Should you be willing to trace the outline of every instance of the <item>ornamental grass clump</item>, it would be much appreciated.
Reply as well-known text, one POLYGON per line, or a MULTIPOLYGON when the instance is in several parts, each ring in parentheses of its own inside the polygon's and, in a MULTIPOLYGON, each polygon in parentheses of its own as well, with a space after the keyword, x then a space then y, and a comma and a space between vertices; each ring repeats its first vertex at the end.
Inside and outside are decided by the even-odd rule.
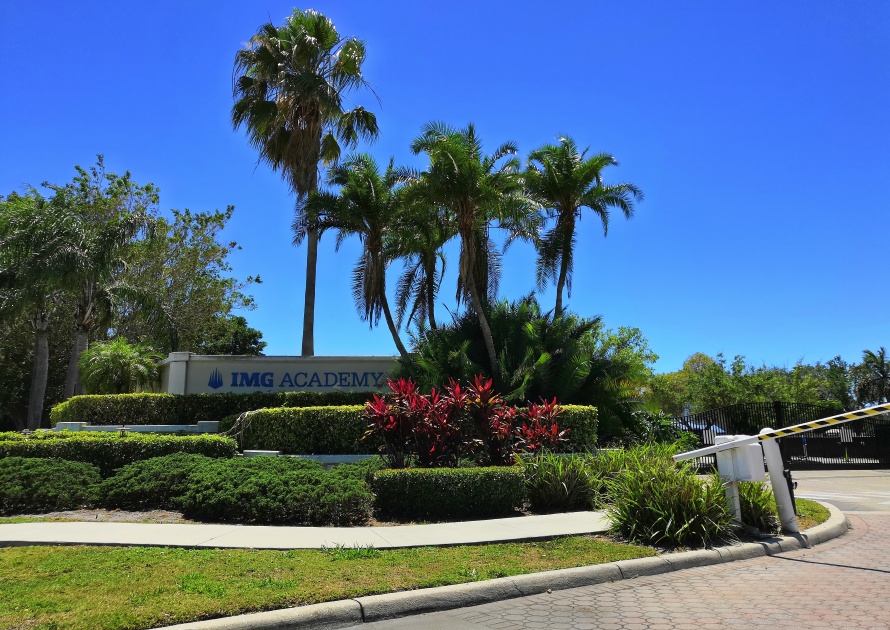
POLYGON ((568 430, 560 430, 556 420, 562 409, 555 400, 531 405, 525 409, 507 405, 502 397, 494 392, 493 381, 477 374, 472 385, 465 387, 453 379, 440 392, 433 388, 429 395, 420 394, 415 383, 408 378, 388 382, 392 393, 388 398, 376 395, 366 404, 365 417, 370 423, 363 439, 379 439, 382 443, 380 450, 391 468, 403 468, 411 464, 426 468, 454 467, 463 459, 471 459, 485 466, 511 466, 519 453, 540 452, 564 441, 568 430))
POLYGON ((771 489, 767 484, 759 482, 741 482, 738 484, 742 519, 743 524, 765 533, 775 533, 779 531, 780 527, 775 498, 771 489))
POLYGON ((596 477, 594 469, 591 463, 594 457, 587 455, 565 455, 545 454, 524 461, 524 474, 526 491, 531 510, 537 513, 561 512, 591 509, 597 502, 598 492, 601 478, 596 477))
POLYGON ((637 468, 626 468, 607 483, 610 502, 607 512, 613 523, 613 531, 633 541, 656 546, 706 547, 715 543, 734 538, 731 516, 722 483, 716 473, 702 481, 688 463, 674 463, 670 458, 644 460, 637 468))

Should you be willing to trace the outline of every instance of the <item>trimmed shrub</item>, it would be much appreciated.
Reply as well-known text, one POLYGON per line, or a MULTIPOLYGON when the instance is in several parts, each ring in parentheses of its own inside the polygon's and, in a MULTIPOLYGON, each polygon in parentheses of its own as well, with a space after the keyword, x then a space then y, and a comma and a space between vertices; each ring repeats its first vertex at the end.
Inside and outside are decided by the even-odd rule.
POLYGON ((598 422, 598 412, 596 407, 580 405, 562 405, 562 412, 558 417, 560 429, 567 429, 566 440, 553 448, 554 452, 592 452, 597 442, 598 422))
POLYGON ((365 482, 370 484, 374 476, 377 472, 386 468, 386 461, 381 457, 370 457, 355 463, 347 464, 339 464, 334 466, 328 470, 328 475, 334 478, 353 479, 365 482))
POLYGON ((99 470, 93 465, 52 458, 34 458, 8 457, 0 460, 0 513, 5 514, 35 512, 35 513, 78 508, 92 503, 95 489, 100 480, 99 470))
POLYGON ((613 522, 612 530, 633 541, 659 546, 705 547, 717 542, 733 538, 731 514, 726 500, 722 483, 715 473, 702 482, 688 462, 675 463, 668 458, 647 460, 638 466, 624 469, 608 482, 611 506, 606 510, 613 522))
POLYGON ((402 519, 450 519, 497 517, 510 515, 523 505, 525 491, 522 467, 449 468, 433 469, 397 469, 381 470, 375 473, 371 485, 376 497, 375 507, 381 516, 402 519))
POLYGON ((333 477, 324 472, 317 463, 293 458, 257 457, 227 460, 215 460, 196 468, 188 478, 188 487, 177 503, 188 517, 209 521, 292 524, 297 525, 354 525, 366 522, 371 514, 373 499, 367 484, 355 479, 333 477))
MULTIPOLYGON (((362 415, 363 406, 341 406, 335 407, 283 408, 258 410, 249 416, 239 437, 241 449, 278 450, 290 454, 366 454, 375 452, 378 443, 371 439, 361 441, 367 425, 362 415)), ((222 423, 219 430, 224 430, 222 423)))
POLYGON ((767 483, 753 482, 740 482, 738 485, 741 511, 742 523, 765 533, 774 533, 779 531, 780 526, 775 499, 771 488, 767 483))
POLYGON ((132 462, 179 452, 199 454, 215 458, 233 457, 237 450, 237 443, 230 438, 214 435, 180 436, 129 433, 123 437, 116 433, 71 432, 65 438, 57 438, 61 431, 52 438, 39 434, 22 439, 0 441, 0 457, 58 458, 87 463, 98 467, 103 477, 109 476, 114 470, 132 462))
POLYGON ((175 453, 175 454, 152 458, 127 464, 116 471, 114 475, 104 480, 100 485, 97 492, 97 499, 105 507, 136 510, 151 509, 178 509, 177 499, 184 494, 189 484, 189 476, 198 468, 213 460, 203 455, 188 453, 175 453))
POLYGON ((53 426, 60 422, 84 422, 97 425, 131 424, 135 425, 158 424, 194 424, 200 421, 219 421, 228 416, 262 408, 350 405, 363 405, 373 394, 365 392, 256 392, 244 394, 188 394, 184 395, 141 393, 136 394, 75 396, 53 407, 50 413, 50 419, 53 426))
POLYGON ((524 460, 524 469, 526 492, 532 511, 540 513, 563 512, 592 509, 597 500, 599 484, 595 483, 594 470, 590 463, 593 456, 585 455, 564 455, 547 454, 524 460))

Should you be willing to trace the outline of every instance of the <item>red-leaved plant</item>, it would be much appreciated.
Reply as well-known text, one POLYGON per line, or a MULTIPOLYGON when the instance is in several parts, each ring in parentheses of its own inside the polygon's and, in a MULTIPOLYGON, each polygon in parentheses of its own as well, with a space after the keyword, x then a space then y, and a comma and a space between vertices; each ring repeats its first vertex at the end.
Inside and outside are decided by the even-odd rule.
POLYGON ((519 452, 539 452, 564 440, 568 430, 560 431, 555 419, 561 410, 556 401, 533 404, 523 411, 508 405, 494 390, 492 380, 477 374, 472 385, 466 388, 452 378, 442 392, 433 389, 429 395, 420 395, 414 381, 403 379, 387 382, 393 394, 388 399, 375 395, 366 405, 365 416, 370 422, 364 437, 375 435, 382 439, 382 451, 390 467, 401 468, 412 462, 424 467, 454 466, 463 457, 471 456, 486 465, 511 465, 519 452))

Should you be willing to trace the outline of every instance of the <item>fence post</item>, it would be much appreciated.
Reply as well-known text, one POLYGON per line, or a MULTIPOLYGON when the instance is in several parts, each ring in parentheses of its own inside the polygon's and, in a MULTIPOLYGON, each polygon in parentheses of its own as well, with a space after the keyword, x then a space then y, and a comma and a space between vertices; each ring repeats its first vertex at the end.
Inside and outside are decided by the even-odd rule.
MULTIPOLYGON (((789 533, 799 533, 799 528, 789 487, 784 471, 784 467, 778 444, 774 439, 766 439, 761 441, 765 460, 777 506, 782 529, 789 533)), ((773 430, 765 427, 759 434, 769 433, 773 430)))

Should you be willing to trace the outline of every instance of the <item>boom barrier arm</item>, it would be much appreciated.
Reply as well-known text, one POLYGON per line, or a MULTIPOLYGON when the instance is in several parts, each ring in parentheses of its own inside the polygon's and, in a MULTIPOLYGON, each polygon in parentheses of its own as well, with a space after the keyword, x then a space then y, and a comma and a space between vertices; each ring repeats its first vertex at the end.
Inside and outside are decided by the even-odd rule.
POLYGON ((764 432, 759 435, 744 438, 683 453, 673 456, 674 461, 678 461, 695 458, 746 445, 760 442, 838 424, 849 422, 871 416, 890 412, 890 404, 884 404, 849 412, 843 413, 817 420, 788 427, 764 432))

